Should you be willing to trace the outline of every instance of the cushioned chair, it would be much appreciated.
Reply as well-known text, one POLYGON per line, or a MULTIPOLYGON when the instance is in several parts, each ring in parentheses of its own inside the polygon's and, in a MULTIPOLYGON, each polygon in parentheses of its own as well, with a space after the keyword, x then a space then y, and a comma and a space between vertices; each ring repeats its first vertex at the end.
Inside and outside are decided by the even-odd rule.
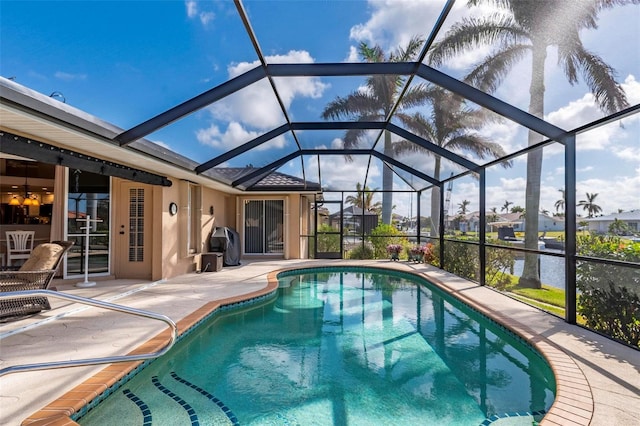
MULTIPOLYGON (((55 242, 41 244, 35 247, 26 261, 17 271, 0 271, 0 292, 48 289, 48 288, 65 253, 73 246, 74 242, 70 241, 53 241, 55 242)), ((37 297, 23 297, 0 300, 0 318, 38 313, 43 310, 51 309, 48 298, 39 296, 37 297)))

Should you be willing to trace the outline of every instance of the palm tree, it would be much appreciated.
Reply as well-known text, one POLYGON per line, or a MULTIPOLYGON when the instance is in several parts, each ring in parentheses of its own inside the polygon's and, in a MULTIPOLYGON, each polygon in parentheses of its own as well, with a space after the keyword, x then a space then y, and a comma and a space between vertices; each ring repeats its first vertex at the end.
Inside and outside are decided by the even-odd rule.
POLYGON ((379 201, 375 203, 373 201, 377 188, 373 190, 367 187, 362 189, 361 183, 357 182, 356 187, 357 195, 355 196, 350 195, 345 198, 345 202, 354 206, 362 209, 366 211, 370 211, 379 213, 381 208, 381 204, 379 201))
POLYGON ((509 208, 513 203, 514 202, 509 202, 507 199, 501 209, 501 211, 506 211, 504 212, 509 213, 509 208))
MULTIPOLYGON (((470 6, 486 3, 493 4, 504 11, 485 17, 464 19, 449 30, 443 39, 434 45, 430 54, 430 63, 439 64, 461 52, 472 50, 485 45, 495 47, 494 51, 469 73, 465 80, 482 91, 493 92, 508 74, 508 69, 531 53, 531 72, 529 113, 540 118, 544 118, 545 64, 548 47, 557 46, 558 61, 571 85, 578 81, 578 72, 582 72, 584 80, 590 88, 599 106, 608 113, 615 113, 628 105, 624 92, 614 77, 614 70, 597 55, 585 49, 580 39, 581 29, 597 28, 597 15, 603 9, 630 3, 637 3, 637 0, 585 0, 581 2, 549 0, 467 0, 470 6)), ((526 211, 530 212, 525 223, 525 247, 537 249, 538 221, 542 158, 542 149, 537 149, 527 153, 526 211)), ((536 254, 526 253, 524 266, 519 286, 541 288, 536 254)), ((529 130, 528 145, 534 145, 542 141, 542 136, 529 130)))
POLYGON ((556 209, 556 213, 560 213, 560 210, 564 211, 565 205, 565 190, 563 189, 559 189, 562 195, 561 199, 557 200, 554 205, 556 209))
POLYGON ((577 205, 579 207, 583 207, 583 210, 587 211, 588 216, 586 217, 590 218, 594 217, 594 215, 602 211, 602 208, 594 203, 595 198, 598 196, 598 193, 586 193, 587 200, 580 200, 577 205))
POLYGON ((470 201, 465 199, 458 205, 459 208, 458 213, 463 214, 461 215, 466 215, 467 211, 467 208, 470 203, 470 201))
MULTIPOLYGON (((397 75, 375 75, 367 78, 366 85, 366 90, 357 90, 345 97, 338 97, 327 105, 322 114, 323 119, 349 119, 357 121, 385 121, 397 102, 400 94, 405 85, 406 77, 397 75)), ((399 48, 387 57, 379 46, 370 47, 365 43, 360 43, 359 50, 361 58, 366 62, 404 62, 415 60, 423 43, 423 39, 419 37, 413 37, 405 49, 399 48)), ((426 97, 425 84, 414 85, 406 92, 396 110, 395 117, 404 122, 410 116, 403 111, 424 104, 426 97)), ((393 172, 390 168, 385 166, 383 172, 382 221, 387 224, 391 223, 393 204, 393 172)), ((353 148, 357 146, 361 138, 365 136, 367 131, 363 129, 350 129, 345 132, 344 141, 344 148, 353 148)), ((384 153, 391 156, 392 148, 391 132, 384 131, 384 153)))
MULTIPOLYGON (((504 156, 505 152, 503 148, 476 131, 490 121, 499 119, 496 115, 489 114, 484 111, 469 108, 462 97, 453 94, 438 86, 428 85, 426 89, 427 100, 431 106, 431 111, 429 117, 417 113, 409 117, 405 124, 407 128, 419 136, 443 148, 460 153, 467 153, 481 159, 488 158, 498 158, 504 156)), ((440 190, 439 186, 433 186, 431 196, 431 236, 437 236, 440 214, 440 190)), ((432 153, 409 141, 401 141, 394 144, 394 152, 399 155, 410 152, 414 152, 431 155, 432 153)), ((436 180, 440 180, 441 164, 441 157, 436 155, 434 159, 434 169, 433 176, 436 180)), ((502 162, 502 167, 511 167, 511 162, 502 162)))

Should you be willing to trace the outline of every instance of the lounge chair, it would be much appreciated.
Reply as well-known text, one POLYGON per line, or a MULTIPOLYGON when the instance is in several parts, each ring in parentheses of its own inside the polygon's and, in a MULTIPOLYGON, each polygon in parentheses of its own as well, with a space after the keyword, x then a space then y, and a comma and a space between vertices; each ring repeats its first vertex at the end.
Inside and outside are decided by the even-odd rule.
MULTIPOLYGON (((56 273, 58 267, 65 253, 73 246, 74 242, 70 241, 53 241, 55 242, 40 244, 34 248, 31 255, 17 271, 0 271, 0 292, 11 292, 29 290, 40 290, 48 288, 56 273)), ((23 297, 0 300, 0 318, 34 314, 44 310, 51 309, 48 298, 41 297, 23 297)))

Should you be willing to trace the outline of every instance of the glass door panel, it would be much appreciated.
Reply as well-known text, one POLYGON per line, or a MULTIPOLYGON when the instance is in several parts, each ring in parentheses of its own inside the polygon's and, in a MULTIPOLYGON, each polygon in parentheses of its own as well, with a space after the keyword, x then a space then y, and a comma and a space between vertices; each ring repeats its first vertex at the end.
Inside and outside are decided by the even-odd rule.
POLYGON ((88 172, 70 169, 69 173, 67 213, 67 239, 76 242, 67 256, 66 271, 67 276, 81 275, 85 273, 85 256, 89 256, 87 266, 89 274, 109 273, 110 240, 109 236, 110 222, 110 177, 88 172), (89 228, 87 244, 87 227, 89 228), (86 223, 89 217, 91 222, 86 223))

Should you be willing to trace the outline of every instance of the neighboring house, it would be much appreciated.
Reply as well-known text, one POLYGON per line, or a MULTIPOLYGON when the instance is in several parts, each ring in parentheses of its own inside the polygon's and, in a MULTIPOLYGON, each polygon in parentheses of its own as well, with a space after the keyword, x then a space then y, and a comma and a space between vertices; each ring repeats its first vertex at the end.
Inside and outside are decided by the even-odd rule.
MULTIPOLYGON (((498 214, 497 219, 492 221, 488 219, 495 214, 491 212, 486 213, 487 223, 487 231, 497 231, 497 227, 507 226, 512 227, 515 232, 524 232, 526 219, 522 213, 516 213, 498 214)), ((564 218, 550 216, 540 213, 539 216, 539 232, 560 231, 564 231, 564 218)), ((466 231, 473 232, 478 232, 479 228, 479 212, 475 211, 465 215, 466 231)), ((448 228, 459 215, 446 217, 448 228)))
MULTIPOLYGON (((362 225, 364 222, 364 231, 365 235, 370 234, 372 230, 376 228, 378 224, 378 216, 375 212, 367 211, 355 206, 351 206, 342 210, 342 215, 344 226, 350 228, 360 234, 362 225)), ((329 222, 332 227, 339 228, 340 211, 329 215, 329 222)))
POLYGON ((588 223, 588 230, 597 233, 606 233, 609 231, 609 227, 616 219, 623 222, 628 226, 630 231, 637 234, 640 230, 640 209, 636 209, 634 210, 591 218, 582 218, 578 220, 581 222, 583 221, 588 223))

